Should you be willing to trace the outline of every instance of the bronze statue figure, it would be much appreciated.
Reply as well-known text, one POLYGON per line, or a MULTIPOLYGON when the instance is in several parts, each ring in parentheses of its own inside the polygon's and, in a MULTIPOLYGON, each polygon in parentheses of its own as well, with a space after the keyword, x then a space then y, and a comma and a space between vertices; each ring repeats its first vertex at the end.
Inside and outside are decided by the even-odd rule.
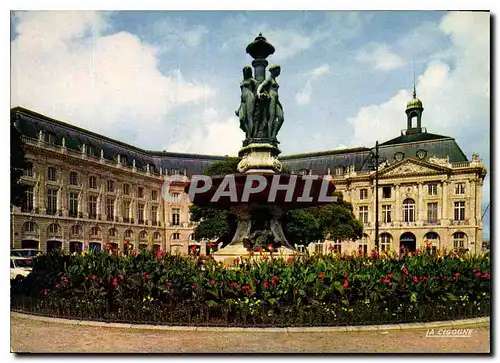
POLYGON ((238 117, 239 115, 240 123, 240 127, 245 133, 247 139, 253 137, 254 129, 254 118, 253 120, 255 105, 255 94, 257 86, 257 81, 253 77, 252 68, 249 66, 245 66, 243 69, 243 80, 240 84, 241 92, 241 103, 239 109, 235 112, 238 117))
POLYGON ((262 101, 260 105, 264 106, 264 101, 266 106, 267 111, 262 112, 262 121, 267 125, 268 137, 271 139, 276 139, 278 132, 282 125, 284 120, 284 115, 282 106, 279 100, 278 89, 279 85, 276 79, 280 74, 281 69, 279 65, 274 65, 269 68, 270 76, 262 83, 261 83, 257 89, 257 97, 262 101))

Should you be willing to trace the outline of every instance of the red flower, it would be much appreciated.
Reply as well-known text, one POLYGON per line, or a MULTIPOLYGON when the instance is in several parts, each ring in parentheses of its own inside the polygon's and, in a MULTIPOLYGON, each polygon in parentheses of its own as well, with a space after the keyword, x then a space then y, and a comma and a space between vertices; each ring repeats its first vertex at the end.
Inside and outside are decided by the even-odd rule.
POLYGON ((392 273, 389 273, 387 276, 388 279, 392 279, 393 277, 392 273))
POLYGON ((195 252, 197 250, 196 246, 193 246, 189 249, 193 252, 195 252))
POLYGON ((294 262, 292 261, 294 261, 292 257, 290 257, 287 259, 287 263, 290 264, 294 262))
POLYGON ((88 280, 88 276, 85 276, 84 279, 86 282, 88 280))
POLYGON ((254 255, 254 251, 253 250, 249 250, 249 255, 252 256, 254 255))
POLYGON ((343 286, 345 287, 343 288, 347 288, 349 285, 349 281, 346 279, 344 282, 343 286))
POLYGON ((426 281, 428 279, 427 276, 423 275, 420 277, 421 280, 426 281))
POLYGON ((346 271, 344 274, 344 278, 347 279, 348 278, 348 274, 346 271))
POLYGON ((266 288, 268 287, 268 282, 266 281, 263 282, 263 287, 266 288))
POLYGON ((215 285, 216 283, 217 282, 213 279, 209 281, 211 282, 210 283, 211 285, 215 285))
POLYGON ((44 289, 43 292, 44 295, 47 295, 48 293, 48 289, 44 289))
POLYGON ((240 284, 236 282, 232 282, 231 284, 230 282, 230 286, 234 288, 237 288, 239 285, 240 284))
POLYGON ((116 288, 116 287, 118 284, 118 280, 116 277, 114 278, 112 283, 115 288, 116 288))
POLYGON ((274 275, 271 281, 272 286, 275 286, 277 281, 279 280, 279 277, 275 275, 275 277, 274 275))
POLYGON ((419 283, 417 282, 419 281, 417 276, 413 276, 413 280, 415 283, 419 283))
POLYGON ((274 251, 274 249, 272 245, 269 245, 268 248, 269 251, 272 252, 274 251))
POLYGON ((259 247, 258 250, 261 255, 263 252, 263 248, 261 247, 259 247))
POLYGON ((60 284, 56 284, 56 288, 60 288, 62 286, 60 284))
POLYGON ((402 270, 404 274, 404 275, 408 276, 409 274, 409 272, 407 268, 405 266, 402 270))
POLYGON ((483 274, 479 271, 476 271, 474 274, 475 277, 481 277, 482 275, 483 274))
POLYGON ((91 278, 92 279, 94 280, 98 277, 96 275, 92 275, 91 278))
POLYGON ((249 285, 245 285, 240 288, 245 291, 245 290, 249 290, 250 288, 250 286, 249 285))
POLYGON ((193 288, 191 289, 195 289, 197 286, 194 282, 191 287, 193 288))
POLYGON ((385 284, 389 284, 391 281, 389 279, 385 278, 380 281, 385 284))
POLYGON ((376 258, 378 256, 378 252, 376 250, 372 250, 371 252, 371 256, 374 258, 376 258))
POLYGON ((482 276, 483 278, 490 279, 490 276, 492 276, 488 273, 484 273, 482 276))
POLYGON ((119 277, 120 279, 124 279, 124 275, 122 274, 120 274, 119 277))
POLYGON ((167 282, 167 286, 171 287, 172 286, 172 282, 167 282))
POLYGON ((322 280, 324 279, 324 274, 322 271, 319 275, 318 273, 318 278, 322 280))
POLYGON ((61 281, 62 281, 66 283, 68 283, 69 279, 68 281, 67 277, 63 276, 61 277, 61 281))

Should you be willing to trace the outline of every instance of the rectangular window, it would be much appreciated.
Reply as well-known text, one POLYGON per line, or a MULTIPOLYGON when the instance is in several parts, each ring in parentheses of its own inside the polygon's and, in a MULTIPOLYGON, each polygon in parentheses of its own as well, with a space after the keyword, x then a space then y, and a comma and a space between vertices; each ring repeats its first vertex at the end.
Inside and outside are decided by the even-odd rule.
POLYGON ((130 221, 129 217, 130 203, 132 202, 128 201, 123 201, 123 207, 122 214, 123 220, 126 224, 127 223, 130 221))
POLYGON ((22 211, 25 212, 31 212, 33 209, 33 187, 29 186, 27 186, 25 192, 25 199, 22 205, 22 211))
POLYGON ((70 172, 69 183, 71 185, 77 185, 78 183, 78 174, 75 172, 70 172))
POLYGON ((465 201, 460 201, 458 202, 454 202, 454 220, 457 221, 464 221, 465 219, 465 201))
POLYGON ((89 218, 92 219, 96 219, 97 217, 97 196, 93 195, 90 195, 88 199, 88 208, 89 218))
POLYGON ((360 189, 360 200, 368 199, 368 190, 366 189, 360 189))
POLYGON ((143 198, 144 196, 144 188, 142 187, 138 187, 138 198, 143 198))
POLYGON ((29 162, 27 163, 27 167, 24 171, 24 175, 28 177, 32 177, 33 175, 33 164, 29 162))
POLYGON ((382 219, 383 223, 391 223, 392 219, 391 216, 391 205, 382 205, 382 219))
POLYGON ((180 210, 179 208, 176 208, 172 209, 172 224, 175 226, 179 226, 180 224, 180 210))
POLYGON ((438 219, 438 203, 436 202, 432 202, 434 203, 428 203, 427 206, 427 219, 428 223, 437 223, 438 219))
POLYGON ((435 196, 437 195, 437 185, 436 183, 432 183, 427 185, 428 189, 428 195, 435 196))
POLYGON ((382 189, 382 197, 385 198, 391 198, 392 187, 388 186, 384 186, 382 189))
POLYGON ((138 223, 140 224, 144 224, 144 204, 138 204, 138 223))
POLYGON ((368 206, 360 206, 359 209, 359 219, 362 223, 367 224, 368 222, 368 206))
POLYGON ((151 199, 154 201, 156 201, 158 197, 158 191, 156 190, 152 190, 151 193, 151 199))
POLYGON ((170 194, 171 197, 171 201, 175 203, 179 203, 180 201, 180 193, 175 192, 170 194))
POLYGON ((114 218, 114 198, 107 198, 106 203, 106 211, 107 219, 108 221, 112 221, 114 218))
POLYGON ((107 191, 110 192, 114 192, 114 181, 112 180, 108 180, 107 183, 107 191))
POLYGON ((78 217, 78 194, 79 193, 71 191, 73 192, 69 192, 69 217, 75 218, 78 217))
POLYGON ((48 169, 48 173, 47 177, 49 181, 56 181, 57 179, 57 175, 56 168, 52 167, 49 167, 48 169))
POLYGON ((157 219, 158 207, 156 206, 152 206, 151 209, 151 217, 152 225, 157 225, 158 217, 157 219))
POLYGON ((465 183, 458 183, 456 184, 455 185, 455 194, 460 195, 466 194, 465 193, 465 183))
POLYGON ((48 189, 47 194, 47 214, 52 215, 56 214, 57 210, 57 190, 55 189, 48 189))
POLYGON ((130 185, 128 184, 123 184, 123 194, 125 195, 129 195, 130 193, 130 185))
POLYGON ((90 176, 89 179, 89 188, 92 189, 97 189, 97 177, 95 176, 90 176))

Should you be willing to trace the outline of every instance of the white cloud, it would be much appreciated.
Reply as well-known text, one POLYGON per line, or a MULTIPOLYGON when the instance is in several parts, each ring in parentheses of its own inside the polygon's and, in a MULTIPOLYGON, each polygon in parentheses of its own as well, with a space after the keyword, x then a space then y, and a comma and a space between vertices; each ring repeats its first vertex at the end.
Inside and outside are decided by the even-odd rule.
POLYGON ((222 155, 236 155, 242 145, 242 141, 245 137, 244 133, 239 128, 239 123, 236 117, 230 117, 226 119, 216 110, 212 107, 208 107, 202 113, 199 119, 195 119, 196 128, 186 133, 186 135, 179 135, 176 141, 166 147, 166 151, 222 155))
POLYGON ((98 132, 113 129, 113 125, 124 124, 138 125, 143 139, 133 140, 121 138, 147 148, 147 134, 159 125, 167 128, 169 112, 182 105, 199 101, 211 96, 214 92, 208 86, 185 80, 179 70, 174 70, 166 76, 157 69, 158 49, 144 43, 136 36, 126 32, 102 35, 101 31, 106 28, 106 18, 103 12, 32 12, 17 13, 15 26, 18 35, 11 43, 12 66, 11 71, 12 80, 11 101, 12 106, 20 105, 98 132))
MULTIPOLYGON (((448 51, 450 64, 444 62, 441 57, 441 50, 437 51, 436 61, 429 62, 425 71, 417 80, 417 92, 424 105, 425 110, 422 117, 422 125, 430 132, 454 137, 470 159, 472 151, 478 151, 488 166, 489 164, 489 142, 490 66, 489 13, 479 13, 455 12, 444 15, 439 27, 451 39, 452 45, 448 51)), ((410 90, 401 90, 385 102, 360 108, 356 116, 347 120, 353 127, 354 133, 350 141, 351 145, 371 145, 376 140, 387 140, 395 136, 394 130, 406 128, 404 109, 407 101, 411 99, 410 90)), ((485 182, 483 203, 489 200, 489 182, 485 182)))
POLYGON ((325 64, 316 68, 315 68, 310 71, 305 73, 304 75, 307 79, 304 86, 302 90, 299 91, 296 95, 296 100, 298 105, 304 105, 309 104, 311 97, 314 83, 322 76, 327 74, 331 71, 328 64, 325 64))
POLYGON ((387 44, 382 44, 372 43, 362 48, 358 53, 357 57, 358 61, 371 64, 375 69, 380 70, 386 71, 396 69, 404 66, 405 62, 400 56, 391 51, 387 44))

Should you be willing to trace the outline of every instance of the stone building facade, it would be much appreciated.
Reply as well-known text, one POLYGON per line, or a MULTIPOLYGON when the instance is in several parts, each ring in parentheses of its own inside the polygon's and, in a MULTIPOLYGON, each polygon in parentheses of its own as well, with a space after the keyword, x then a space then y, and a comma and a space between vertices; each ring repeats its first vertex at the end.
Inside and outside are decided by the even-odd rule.
MULTIPOLYGON (((206 242, 193 240, 194 225, 189 221, 189 200, 182 189, 192 175, 199 174, 213 162, 224 160, 223 156, 184 154, 143 150, 16 106, 12 111, 17 126, 22 133, 31 167, 21 179, 30 186, 24 207, 12 209, 12 248, 37 248, 45 252, 57 247, 70 252, 83 249, 98 249, 109 243, 123 250, 125 242, 135 247, 186 253, 194 246, 202 251, 206 251, 206 242)), ((480 251, 482 238, 481 203, 483 181, 487 171, 476 153, 469 161, 453 138, 429 133, 421 125, 423 106, 414 93, 414 98, 406 105, 407 128, 397 137, 380 144, 378 170, 374 170, 373 150, 363 147, 280 157, 283 165, 293 173, 331 175, 336 187, 353 206, 354 214, 364 223, 364 235, 361 240, 340 242, 323 241, 309 245, 310 252, 325 252, 333 248, 343 252, 363 250, 370 251, 375 247, 375 179, 378 172, 379 186, 379 249, 398 251, 403 245, 410 250, 425 247, 480 251)))

